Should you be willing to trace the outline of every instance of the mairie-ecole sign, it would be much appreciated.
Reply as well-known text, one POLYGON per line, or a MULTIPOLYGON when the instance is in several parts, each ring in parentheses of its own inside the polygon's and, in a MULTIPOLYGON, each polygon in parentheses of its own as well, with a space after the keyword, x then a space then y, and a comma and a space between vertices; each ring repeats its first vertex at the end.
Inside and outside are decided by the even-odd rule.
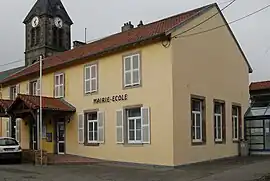
POLYGON ((105 97, 102 97, 93 99, 93 103, 95 104, 104 103, 117 102, 122 101, 126 101, 128 99, 128 95, 126 94, 120 94, 122 95, 117 95, 105 97))

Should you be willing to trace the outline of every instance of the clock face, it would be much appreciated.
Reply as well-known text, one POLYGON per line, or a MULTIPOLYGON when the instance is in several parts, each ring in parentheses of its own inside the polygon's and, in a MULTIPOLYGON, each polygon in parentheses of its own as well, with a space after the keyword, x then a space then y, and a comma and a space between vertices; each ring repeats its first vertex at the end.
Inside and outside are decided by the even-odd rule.
POLYGON ((59 28, 62 28, 63 24, 63 22, 61 18, 57 17, 54 19, 55 26, 59 28))
POLYGON ((37 27, 39 23, 39 19, 36 15, 32 20, 32 25, 33 27, 37 27))

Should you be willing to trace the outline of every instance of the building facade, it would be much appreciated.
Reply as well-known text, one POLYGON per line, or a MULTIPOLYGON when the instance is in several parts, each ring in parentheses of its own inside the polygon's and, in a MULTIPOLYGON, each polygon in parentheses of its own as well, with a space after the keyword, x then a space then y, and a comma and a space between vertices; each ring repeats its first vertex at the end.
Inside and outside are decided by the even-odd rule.
POLYGON ((2 123, 2 132, 8 135, 14 132, 24 149, 38 149, 40 146, 36 127, 39 123, 39 96, 41 92, 43 104, 42 148, 50 153, 61 154, 70 154, 113 161, 157 165, 174 166, 233 156, 238 154, 238 142, 243 136, 243 113, 248 108, 249 94, 248 90, 251 68, 217 5, 212 4, 207 6, 177 15, 145 25, 141 23, 136 28, 130 23, 126 23, 122 28, 122 32, 92 43, 84 45, 48 58, 43 60, 42 90, 40 91, 38 72, 39 64, 37 63, 22 71, 9 77, 1 82, 3 88, 3 98, 13 100, 3 113, 6 117, 2 123), (218 13, 214 18, 196 28, 191 28, 213 14, 218 13), (223 24, 225 26, 209 33, 200 33, 223 24), (16 123, 15 129, 10 128, 10 122, 16 123))

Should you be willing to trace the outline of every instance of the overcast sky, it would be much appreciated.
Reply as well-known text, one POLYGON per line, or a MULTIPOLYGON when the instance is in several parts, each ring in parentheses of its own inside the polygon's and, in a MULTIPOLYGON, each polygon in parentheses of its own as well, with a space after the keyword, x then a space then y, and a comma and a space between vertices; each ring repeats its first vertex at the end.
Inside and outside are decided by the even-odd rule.
MULTIPOLYGON (((221 8, 227 4, 229 0, 164 0, 116 0, 112 1, 108 0, 61 0, 74 23, 72 27, 72 40, 84 40, 84 28, 87 28, 87 40, 90 41, 114 33, 119 32, 124 22, 131 21, 136 26, 141 19, 145 23, 159 19, 214 2, 217 2, 221 8)), ((233 31, 254 70, 250 77, 250 81, 266 80, 270 78, 270 61, 268 57, 270 56, 270 8, 255 15, 231 25, 233 31)), ((0 18, 1 26, 0 43, 1 47, 0 52, 0 65, 17 60, 24 59, 25 41, 25 34, 23 20, 34 4, 37 0, 1 0, 0 5, 0 18)), ((235 3, 223 12, 228 22, 234 20, 265 6, 269 4, 270 0, 237 0, 235 3)), ((23 62, 5 66, 0 66, 0 70, 4 70, 24 64, 23 62)))

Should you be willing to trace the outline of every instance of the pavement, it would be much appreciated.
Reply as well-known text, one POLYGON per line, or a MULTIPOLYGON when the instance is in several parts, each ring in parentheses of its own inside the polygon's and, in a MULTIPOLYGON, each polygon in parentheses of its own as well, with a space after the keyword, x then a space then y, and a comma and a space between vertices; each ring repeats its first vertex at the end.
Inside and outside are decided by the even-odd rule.
POLYGON ((145 167, 131 166, 108 163, 99 163, 91 165, 70 165, 40 166, 36 166, 29 164, 23 164, 19 165, 13 164, 0 164, 0 181, 218 181, 230 181, 234 180, 241 181, 254 181, 270 173, 270 157, 258 156, 254 157, 236 158, 190 165, 177 168, 161 168, 145 167))

